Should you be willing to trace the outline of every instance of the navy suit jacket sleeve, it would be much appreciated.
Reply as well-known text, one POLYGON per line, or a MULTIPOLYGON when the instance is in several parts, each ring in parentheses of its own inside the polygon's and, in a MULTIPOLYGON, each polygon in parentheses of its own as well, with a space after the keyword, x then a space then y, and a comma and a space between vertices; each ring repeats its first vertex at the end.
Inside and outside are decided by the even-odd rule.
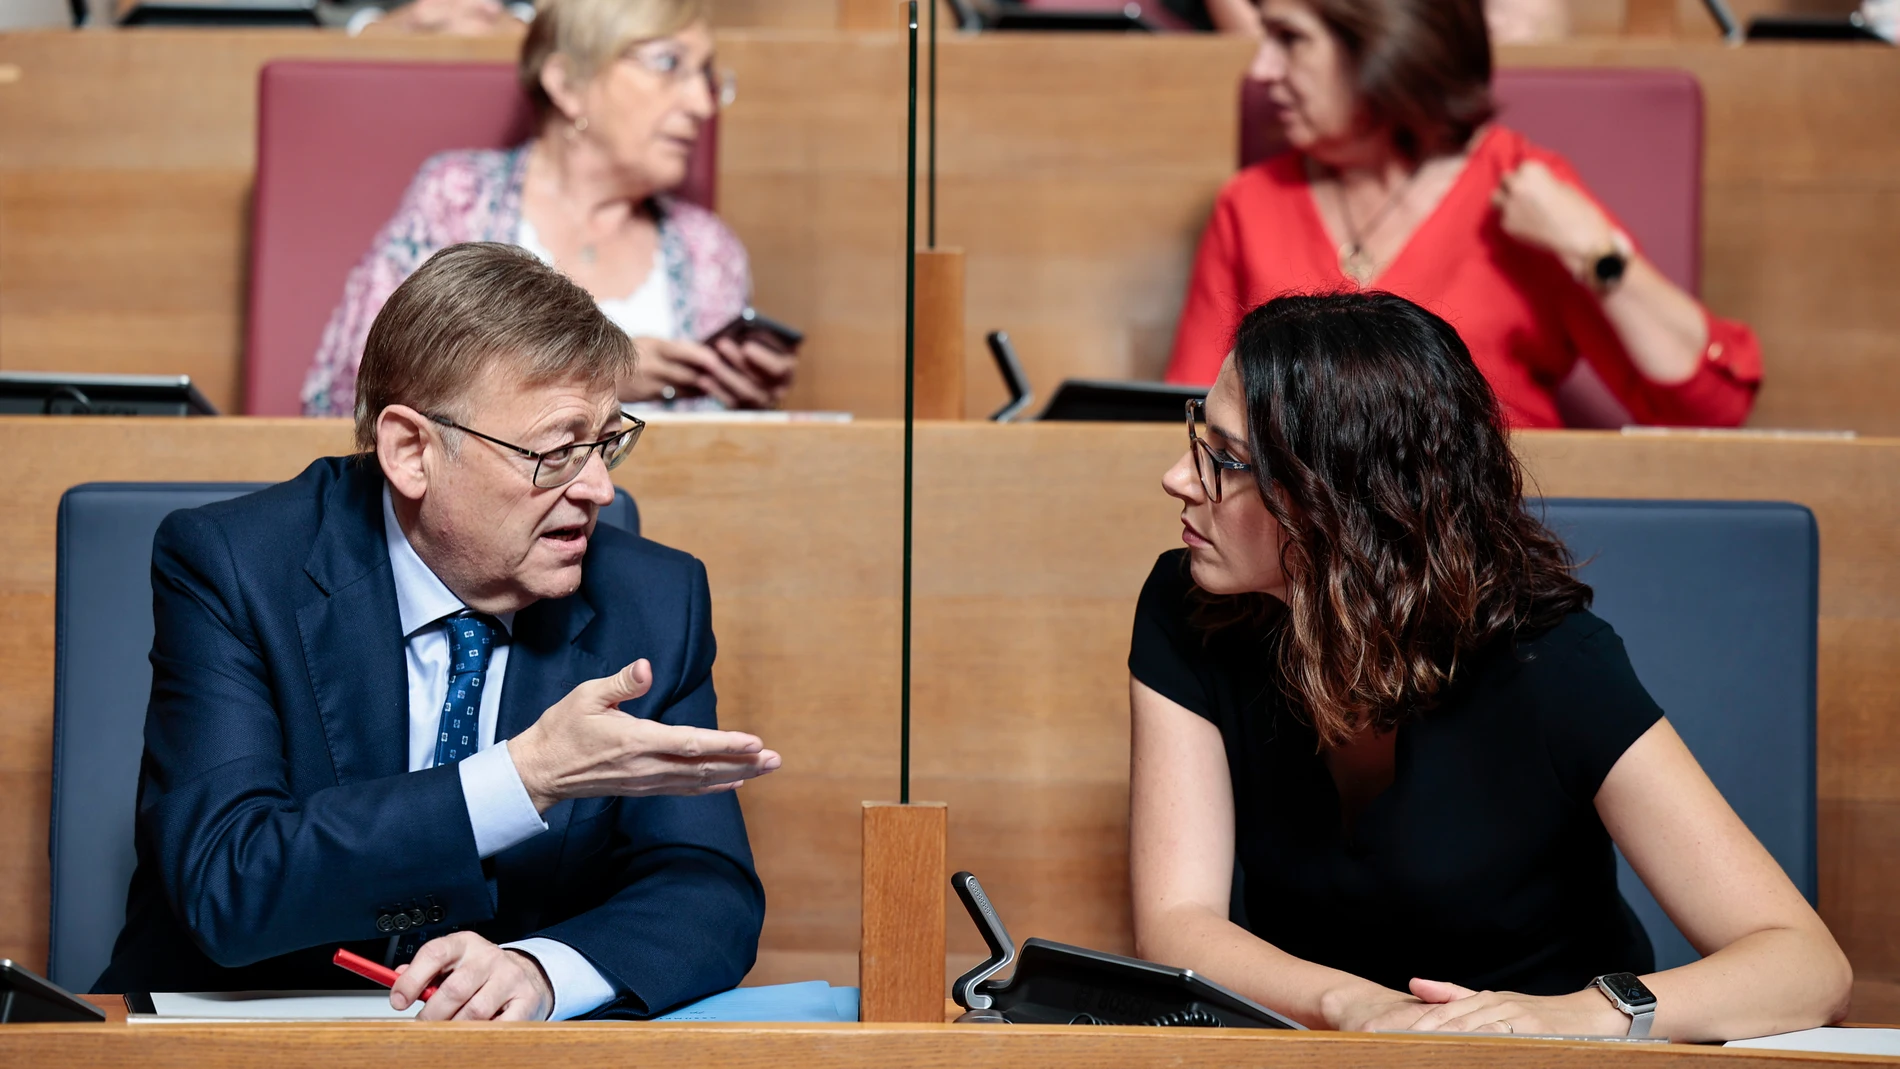
POLYGON ((472 925, 492 916, 494 908, 476 852, 457 771, 448 767, 339 784, 331 751, 329 785, 310 792, 293 791, 289 733, 299 729, 279 715, 281 691, 309 684, 264 658, 260 617, 287 607, 248 604, 225 529, 194 510, 169 516, 156 535, 153 564, 155 630, 152 697, 146 724, 146 755, 137 820, 161 859, 161 884, 172 910, 212 962, 231 968, 315 945, 375 938, 377 912, 408 900, 433 897, 452 921, 472 925))
MULTIPOLYGON (((620 798, 600 817, 617 822, 602 854, 603 886, 618 888, 597 906, 535 933, 567 943, 587 956, 624 997, 594 1013, 596 1017, 648 1016, 738 984, 753 965, 765 907, 763 888, 756 876, 737 796, 729 793, 708 796, 620 798)), ((710 619, 710 595, 704 566, 693 560, 688 582, 689 616, 677 666, 656 666, 656 682, 670 678, 673 684, 659 702, 650 704, 657 694, 626 704, 629 711, 668 723, 705 728, 718 728, 712 671, 716 646, 710 619)))

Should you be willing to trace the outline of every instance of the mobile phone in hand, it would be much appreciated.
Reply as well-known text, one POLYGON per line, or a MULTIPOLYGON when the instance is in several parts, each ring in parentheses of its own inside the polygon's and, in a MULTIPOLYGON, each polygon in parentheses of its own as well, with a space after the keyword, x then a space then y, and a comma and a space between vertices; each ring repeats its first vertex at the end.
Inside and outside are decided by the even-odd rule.
POLYGON ((804 337, 802 332, 762 314, 748 306, 703 340, 709 348, 722 339, 742 343, 746 341, 757 341, 780 352, 789 354, 795 352, 804 337))

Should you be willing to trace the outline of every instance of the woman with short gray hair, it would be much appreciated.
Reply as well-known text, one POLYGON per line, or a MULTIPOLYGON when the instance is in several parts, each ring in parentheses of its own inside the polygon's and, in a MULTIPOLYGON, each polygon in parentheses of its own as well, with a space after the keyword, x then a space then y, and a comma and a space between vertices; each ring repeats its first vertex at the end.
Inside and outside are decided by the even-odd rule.
POLYGON ((732 88, 714 65, 708 0, 544 0, 522 46, 519 78, 537 113, 537 133, 510 151, 462 150, 437 154, 422 165, 394 215, 349 277, 302 390, 307 415, 348 415, 354 406, 357 370, 370 324, 391 292, 438 249, 466 241, 494 241, 520 245, 565 273, 595 297, 603 312, 635 340, 642 359, 620 388, 623 401, 690 407, 770 408, 784 396, 796 366, 795 356, 755 341, 702 343, 746 306, 751 285, 746 253, 736 236, 710 211, 667 194, 684 180, 695 143, 732 88))

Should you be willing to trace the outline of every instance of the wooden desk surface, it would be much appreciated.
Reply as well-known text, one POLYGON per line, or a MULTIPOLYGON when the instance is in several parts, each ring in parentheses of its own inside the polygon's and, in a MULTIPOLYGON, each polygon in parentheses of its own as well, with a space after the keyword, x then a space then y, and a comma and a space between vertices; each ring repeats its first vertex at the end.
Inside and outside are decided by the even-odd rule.
MULTIPOLYGON (((1743 1050, 1684 1045, 1629 1045, 1461 1036, 1398 1036, 1312 1032, 1096 1027, 987 1026, 943 1024, 895 1025, 616 1023, 489 1024, 339 1023, 333 1024, 125 1025, 122 1012, 104 1025, 13 1025, 0 1030, 0 1065, 114 1069, 220 1069, 270 1065, 271 1069, 333 1069, 338 1066, 478 1065, 485 1069, 671 1069, 888 1069, 894 1067, 1032 1066, 1041 1069, 1308 1067, 1312 1069, 1438 1066, 1510 1069, 1741 1069, 1814 1065, 1894 1066, 1900 1059, 1743 1050)), ((117 996, 88 996, 107 1009, 117 996)))
MULTIPOLYGON (((949 868, 977 871, 1016 935, 1128 951, 1126 651, 1133 601, 1157 553, 1179 543, 1176 510, 1157 484, 1184 446, 1176 426, 925 424, 918 429, 913 797, 950 803, 949 868)), ((844 425, 655 424, 616 478, 638 498, 648 536, 697 554, 709 566, 720 651, 715 677, 724 724, 759 733, 787 757, 785 768, 741 793, 769 906, 755 983, 821 978, 846 985, 856 981, 859 802, 896 796, 901 426, 884 421, 844 425)), ((1802 501, 1817 514, 1822 550, 1818 747, 1820 910, 1857 968, 1855 1020, 1900 1022, 1900 704, 1900 440, 1788 440, 1740 436, 1662 436, 1559 432, 1518 437, 1534 486, 1553 496, 1732 498, 1802 501)), ((348 425, 339 421, 53 419, 0 418, 0 455, 8 461, 7 507, 0 510, 0 955, 40 964, 46 955, 56 505, 68 486, 102 480, 274 480, 292 477, 314 457, 349 449, 348 425)), ((981 939, 954 908, 947 933, 953 973, 981 958, 981 939)))
MULTIPOLYGON (((0 63, 18 71, 0 95, 0 369, 191 373, 223 411, 237 411, 257 70, 275 57, 511 59, 508 39, 349 38, 333 33, 144 30, 106 33, 0 35, 0 63)), ((1199 34, 1140 39, 1101 35, 950 35, 940 44, 940 242, 967 250, 966 411, 989 412, 1004 398, 981 335, 1009 329, 1039 397, 1066 377, 1157 377, 1164 367, 1195 246, 1218 188, 1234 173, 1238 82, 1250 54, 1246 41, 1199 34)), ((1753 44, 1746 48, 1611 38, 1499 51, 1503 66, 1677 66, 1694 72, 1707 94, 1703 292, 1713 310, 1754 325, 1765 344, 1766 382, 1753 421, 1758 426, 1851 428, 1867 434, 1900 434, 1900 302, 1889 299, 1900 257, 1900 56, 1893 49, 1753 44)), ((719 209, 750 250, 757 306, 806 330, 810 339, 792 405, 887 417, 901 412, 904 45, 896 32, 721 31, 719 61, 739 74, 739 99, 721 118, 719 209)))

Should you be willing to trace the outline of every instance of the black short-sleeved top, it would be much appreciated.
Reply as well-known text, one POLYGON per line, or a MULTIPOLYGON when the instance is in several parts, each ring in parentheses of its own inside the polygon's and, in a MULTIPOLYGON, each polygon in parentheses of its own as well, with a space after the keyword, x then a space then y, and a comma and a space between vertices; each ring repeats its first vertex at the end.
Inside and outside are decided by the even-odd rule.
POLYGON ((1583 989, 1598 974, 1652 971, 1654 952, 1640 923, 1617 890, 1612 844, 1592 802, 1602 781, 1625 750, 1663 715, 1636 677, 1619 638, 1601 618, 1578 611, 1544 634, 1503 643, 1466 664, 1439 706, 1397 729, 1394 779, 1344 833, 1337 794, 1313 729, 1291 711, 1281 688, 1270 629, 1234 627, 1210 632, 1196 623, 1185 550, 1163 554, 1141 592, 1129 664, 1135 679, 1217 725, 1224 741, 1235 795, 1236 848, 1247 928, 1281 950, 1403 991, 1412 976, 1451 981, 1471 987, 1554 995, 1583 989))

